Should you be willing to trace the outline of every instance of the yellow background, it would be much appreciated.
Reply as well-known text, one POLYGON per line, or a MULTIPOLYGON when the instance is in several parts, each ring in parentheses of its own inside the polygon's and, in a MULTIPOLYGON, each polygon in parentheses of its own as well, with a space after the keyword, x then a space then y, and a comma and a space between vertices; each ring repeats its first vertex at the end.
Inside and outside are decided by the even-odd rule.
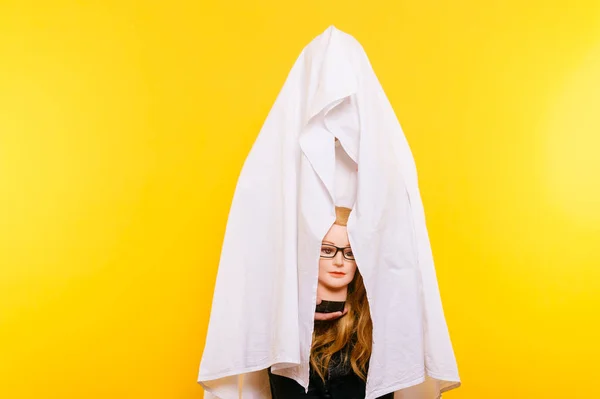
POLYGON ((594 1, 253 1, 238 2, 154 1, 0 1, 0 399, 200 398, 202 389, 195 383, 206 331, 215 276, 229 206, 240 168, 292 65, 302 48, 331 24, 355 36, 363 44, 405 130, 416 159, 442 296, 463 386, 443 396, 457 399, 584 398, 597 396, 600 318, 600 2, 594 1))

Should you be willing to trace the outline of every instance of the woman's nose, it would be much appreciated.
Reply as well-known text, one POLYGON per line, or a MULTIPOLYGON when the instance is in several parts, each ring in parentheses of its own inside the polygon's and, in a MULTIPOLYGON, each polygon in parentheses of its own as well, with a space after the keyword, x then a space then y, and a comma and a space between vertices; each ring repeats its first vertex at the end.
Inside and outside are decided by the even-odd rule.
POLYGON ((342 266, 343 264, 343 256, 342 251, 338 251, 334 257, 333 260, 333 264, 338 266, 342 266))

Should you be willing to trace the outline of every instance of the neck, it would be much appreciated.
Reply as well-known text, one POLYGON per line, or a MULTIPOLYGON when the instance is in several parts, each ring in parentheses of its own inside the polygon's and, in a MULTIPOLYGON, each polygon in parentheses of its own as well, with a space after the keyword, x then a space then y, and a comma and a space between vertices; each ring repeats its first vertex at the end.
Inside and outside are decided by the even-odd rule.
POLYGON ((347 295, 348 287, 346 286, 341 288, 337 288, 333 289, 325 286, 319 283, 317 290, 317 296, 323 300, 330 301, 337 301, 339 302, 347 300, 347 295))

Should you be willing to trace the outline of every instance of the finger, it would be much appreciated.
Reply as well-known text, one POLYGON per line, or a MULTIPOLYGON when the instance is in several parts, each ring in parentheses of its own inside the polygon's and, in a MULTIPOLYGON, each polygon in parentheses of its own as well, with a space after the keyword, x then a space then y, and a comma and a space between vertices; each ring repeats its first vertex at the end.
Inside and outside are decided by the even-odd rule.
POLYGON ((317 296, 316 303, 318 306, 322 301, 322 299, 318 297, 317 296))
POLYGON ((339 312, 327 313, 323 313, 315 312, 315 320, 324 321, 336 319, 342 316, 343 314, 344 313, 337 311, 339 312))
POLYGON ((315 313, 315 320, 325 321, 337 319, 337 318, 341 317, 341 312, 337 312, 333 313, 315 313))

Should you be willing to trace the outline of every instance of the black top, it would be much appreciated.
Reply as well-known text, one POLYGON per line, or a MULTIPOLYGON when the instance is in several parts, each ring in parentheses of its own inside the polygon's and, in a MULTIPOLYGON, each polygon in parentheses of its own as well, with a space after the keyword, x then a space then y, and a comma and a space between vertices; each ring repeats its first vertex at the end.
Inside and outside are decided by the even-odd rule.
MULTIPOLYGON (((343 350, 334 354, 330 362, 327 378, 325 384, 317 373, 310 366, 310 376, 308 390, 306 394, 303 387, 294 380, 289 378, 273 374, 272 375, 270 367, 268 371, 272 395, 272 399, 364 399, 366 384, 353 370, 349 362, 342 363, 343 350)), ((393 399, 393 392, 378 398, 379 399, 393 399)))

